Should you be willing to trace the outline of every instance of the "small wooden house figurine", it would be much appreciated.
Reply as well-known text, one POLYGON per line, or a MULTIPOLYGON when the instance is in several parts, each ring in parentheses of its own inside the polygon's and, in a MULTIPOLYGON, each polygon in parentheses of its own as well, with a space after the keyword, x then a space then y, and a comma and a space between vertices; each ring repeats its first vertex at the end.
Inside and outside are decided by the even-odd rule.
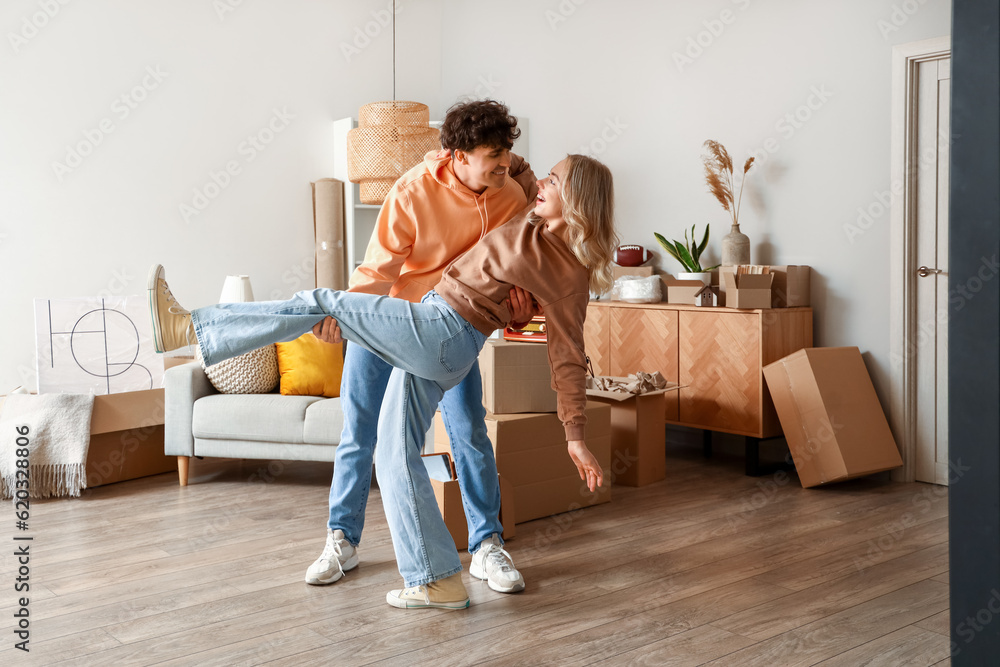
POLYGON ((707 285, 696 293, 694 299, 694 304, 697 306, 718 306, 718 294, 716 290, 718 288, 713 289, 713 286, 707 285))

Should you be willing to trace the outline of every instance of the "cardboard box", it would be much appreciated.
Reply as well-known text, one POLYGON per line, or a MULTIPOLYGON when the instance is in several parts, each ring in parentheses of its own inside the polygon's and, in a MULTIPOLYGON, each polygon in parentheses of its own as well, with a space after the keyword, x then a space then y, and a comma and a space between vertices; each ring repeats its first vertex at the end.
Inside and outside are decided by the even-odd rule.
POLYGON ((695 305, 695 295, 703 289, 705 285, 701 280, 679 280, 671 276, 663 276, 663 281, 666 288, 666 302, 674 304, 695 305))
MULTIPOLYGON (((587 445, 600 462, 605 478, 604 486, 591 492, 580 478, 577 469, 568 455, 564 427, 556 414, 489 414, 486 419, 487 431, 492 443, 499 473, 513 488, 517 522, 524 522, 611 501, 611 411, 608 405, 591 400, 587 407, 587 445)), ((446 430, 439 412, 435 417, 434 440, 435 451, 451 451, 446 430)))
MULTIPOLYGON (((446 482, 430 479, 440 511, 445 523, 459 551, 467 550, 469 537, 467 519, 463 506, 460 487, 457 480, 446 482)), ((516 515, 513 487, 500 475, 501 508, 499 518, 503 529, 502 538, 506 541, 515 537, 516 533, 515 525, 516 515)))
MULTIPOLYGON (((776 308, 810 306, 811 268, 805 265, 773 265, 768 268, 774 276, 771 288, 771 307, 776 308)), ((726 305, 726 280, 721 276, 727 274, 734 275, 736 266, 725 266, 720 268, 720 290, 719 301, 720 305, 726 305)))
POLYGON ((666 389, 637 395, 620 392, 601 391, 588 388, 588 397, 595 401, 607 403, 611 409, 612 483, 630 486, 644 486, 665 479, 666 475, 665 442, 665 417, 664 394, 679 389, 678 385, 671 383, 666 389))
POLYGON ((556 412, 557 407, 556 392, 551 388, 552 383, 547 344, 532 342, 518 342, 489 339, 480 354, 479 360, 483 383, 483 401, 487 411, 495 414, 556 412))
POLYGON ((752 274, 737 276, 733 271, 725 270, 720 275, 725 292, 725 307, 745 309, 771 308, 772 284, 775 277, 773 273, 765 274, 752 274))
POLYGON ((776 308, 791 307, 802 307, 810 305, 811 271, 810 266, 800 265, 770 266, 770 272, 775 275, 772 287, 772 307, 776 308))
POLYGON ((902 460, 859 350, 856 346, 833 348, 805 348, 764 367, 763 372, 802 485, 807 488, 900 467, 902 460))
POLYGON ((151 390, 95 396, 91 425, 91 435, 86 466, 87 488, 177 470, 176 457, 164 455, 164 389, 151 390))

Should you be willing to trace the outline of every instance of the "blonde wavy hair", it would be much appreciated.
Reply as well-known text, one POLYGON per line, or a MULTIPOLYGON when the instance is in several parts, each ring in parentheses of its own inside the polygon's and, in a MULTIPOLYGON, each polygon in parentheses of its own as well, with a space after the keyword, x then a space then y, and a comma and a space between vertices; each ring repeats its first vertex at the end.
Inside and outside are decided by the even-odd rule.
POLYGON ((567 172, 561 186, 562 214, 570 230, 570 248, 582 264, 590 270, 589 290, 600 295, 610 290, 614 281, 611 263, 614 249, 619 243, 614 222, 614 194, 612 174, 607 166, 592 157, 576 154, 567 155, 567 172))

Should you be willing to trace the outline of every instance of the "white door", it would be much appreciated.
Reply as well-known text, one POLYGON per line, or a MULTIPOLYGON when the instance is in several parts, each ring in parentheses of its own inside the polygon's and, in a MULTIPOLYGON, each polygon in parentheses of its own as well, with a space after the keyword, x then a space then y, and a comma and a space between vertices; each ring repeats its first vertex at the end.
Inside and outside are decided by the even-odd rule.
POLYGON ((948 375, 947 316, 949 303, 948 284, 948 210, 950 121, 950 58, 920 62, 918 73, 918 102, 914 159, 917 176, 914 206, 916 212, 915 255, 912 266, 915 291, 915 365, 917 387, 915 436, 916 440, 916 480, 946 485, 948 481, 948 375))

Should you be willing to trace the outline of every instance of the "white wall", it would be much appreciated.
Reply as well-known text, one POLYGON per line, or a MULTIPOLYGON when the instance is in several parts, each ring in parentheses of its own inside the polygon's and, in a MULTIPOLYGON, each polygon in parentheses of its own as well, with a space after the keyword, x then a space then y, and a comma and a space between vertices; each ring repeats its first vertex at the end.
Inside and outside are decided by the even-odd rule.
MULTIPOLYGON (((69 1, 48 21, 39 6, 50 0, 15 0, 0 5, 0 241, 0 395, 21 383, 34 387, 33 297, 145 294, 147 269, 154 261, 164 264, 173 292, 187 308, 216 302, 226 274, 249 273, 257 299, 282 298, 314 284, 310 181, 333 175, 332 120, 354 114, 362 103, 392 98, 392 41, 388 0, 320 2, 297 0, 278 2, 175 0, 169 2, 69 1), (186 221, 179 210, 231 160, 242 170, 201 212, 186 221), (51 163, 65 161, 67 147, 85 140, 85 132, 96 130, 105 117, 114 126, 77 168, 59 178, 51 163), (276 109, 295 117, 256 155, 246 138, 267 129, 276 109), (166 73, 158 84, 150 77, 135 110, 115 101, 142 83, 148 66, 166 73), (35 15, 43 26, 24 43, 13 44, 8 33, 20 34, 35 15)), ((440 87, 440 2, 403 2, 397 16, 397 98, 436 101, 440 87)))
MULTIPOLYGON (((950 33, 950 3, 946 0, 848 0, 837 3, 799 0, 716 0, 709 2, 603 2, 596 0, 514 0, 502 4, 482 2, 448 3, 444 23, 442 99, 468 94, 481 81, 492 81, 495 95, 531 121, 531 157, 536 171, 545 171, 567 152, 589 151, 612 167, 616 180, 618 223, 623 240, 658 250, 653 231, 678 239, 693 224, 712 224, 712 264, 720 257, 722 236, 729 231, 728 215, 705 188, 701 144, 709 138, 722 142, 738 164, 759 150, 758 165, 751 170, 741 216, 741 230, 750 237, 755 263, 806 264, 814 267, 812 292, 816 345, 828 346, 857 345, 865 355, 879 393, 887 400, 889 367, 888 272, 889 213, 879 215, 863 234, 850 239, 846 227, 857 223, 858 208, 876 204, 878 194, 889 190, 890 152, 891 46, 950 33), (485 26, 501 28, 505 36, 486 49, 485 26), (798 113, 803 120, 785 120, 798 113)), ((680 266, 660 251, 659 267, 674 274, 680 266)))
MULTIPOLYGON (((244 2, 219 16, 224 0, 175 0, 169 3, 69 2, 25 43, 11 43, 49 0, 11 0, 0 8, 0 161, 0 340, 0 393, 35 379, 32 298, 143 293, 150 263, 164 263, 174 294, 191 307, 215 301, 226 273, 250 273, 258 299, 280 297, 312 285, 312 233, 309 182, 332 173, 332 119, 352 115, 363 103, 391 97, 391 35, 374 22, 389 0, 244 2), (203 211, 186 222, 179 211, 231 159, 242 171, 203 211), (51 166, 106 117, 115 127, 61 182, 51 166), (252 162, 239 150, 242 141, 266 127, 276 107, 296 116, 252 162), (168 75, 124 118, 115 100, 142 83, 146 67, 158 67, 168 75), (343 53, 367 26, 376 36, 357 53, 343 53)), ((676 2, 399 0, 397 23, 397 98, 425 101, 437 118, 460 96, 497 97, 531 122, 530 154, 537 172, 544 172, 567 152, 593 151, 615 172, 622 239, 655 248, 654 231, 677 237, 685 226, 713 224, 713 257, 726 230, 726 214, 704 190, 700 144, 709 137, 722 141, 738 162, 773 138, 777 149, 752 172, 741 223, 754 245, 754 262, 811 264, 816 270, 813 292, 817 345, 857 345, 866 353, 879 390, 888 385, 888 213, 852 243, 844 229, 889 186, 890 46, 950 32, 948 0, 750 1, 676 2), (778 123, 811 100, 815 108, 798 127, 778 123), (705 47, 680 68, 674 57, 700 38, 705 47)))

